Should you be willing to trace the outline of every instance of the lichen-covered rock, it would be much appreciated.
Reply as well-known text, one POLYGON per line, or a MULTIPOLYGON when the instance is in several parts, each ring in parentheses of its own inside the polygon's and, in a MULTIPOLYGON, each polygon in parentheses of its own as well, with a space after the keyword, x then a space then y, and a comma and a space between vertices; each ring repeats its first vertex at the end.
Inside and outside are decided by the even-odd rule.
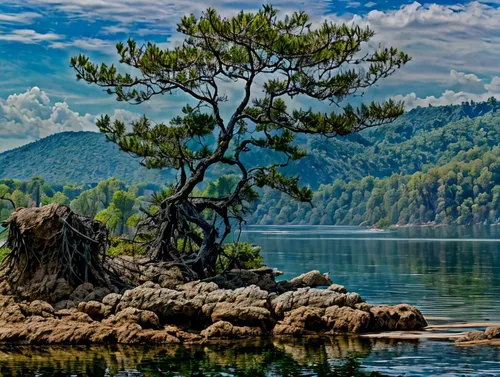
POLYGON ((346 332, 351 333, 358 333, 368 331, 371 319, 371 315, 369 312, 345 306, 346 307, 333 306, 327 308, 323 317, 322 318, 324 328, 332 333, 346 332))
POLYGON ((370 310, 373 317, 370 326, 370 331, 404 331, 421 330, 427 326, 427 323, 424 317, 418 309, 413 306, 405 304, 399 304, 401 305, 389 306, 373 306, 370 310))

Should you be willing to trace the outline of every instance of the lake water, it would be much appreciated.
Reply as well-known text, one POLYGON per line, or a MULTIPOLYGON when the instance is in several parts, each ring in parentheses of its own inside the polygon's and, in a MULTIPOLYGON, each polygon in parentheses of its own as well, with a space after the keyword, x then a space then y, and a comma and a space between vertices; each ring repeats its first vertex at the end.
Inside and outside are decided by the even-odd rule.
POLYGON ((334 283, 345 285, 348 290, 358 292, 367 302, 375 304, 388 304, 407 303, 418 306, 426 316, 442 316, 461 321, 500 321, 500 226, 452 227, 418 227, 384 231, 373 230, 355 227, 319 226, 273 226, 261 227, 247 227, 242 235, 242 239, 262 246, 265 263, 284 272, 283 278, 289 278, 314 269, 329 273, 334 283))
MULTIPOLYGON (((284 271, 282 278, 288 278, 313 269, 329 272, 333 281, 361 294, 367 302, 392 304, 405 302, 416 305, 428 316, 448 317, 448 321, 500 321, 500 227, 450 228, 405 228, 383 232, 353 227, 294 227, 247 227, 242 235, 242 239, 261 245, 266 264, 284 271)), ((500 376, 500 347, 457 347, 449 341, 388 341, 338 337, 330 340, 300 341, 262 341, 232 344, 223 343, 198 346, 134 347, 0 347, 0 376, 196 376, 246 376, 251 377, 270 376, 319 376, 332 377, 385 376, 500 376)))

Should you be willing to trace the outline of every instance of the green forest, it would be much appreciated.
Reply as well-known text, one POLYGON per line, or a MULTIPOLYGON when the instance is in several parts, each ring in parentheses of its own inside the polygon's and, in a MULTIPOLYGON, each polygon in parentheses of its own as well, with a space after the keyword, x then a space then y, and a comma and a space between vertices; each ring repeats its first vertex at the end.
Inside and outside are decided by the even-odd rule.
MULTIPOLYGON (((372 159, 366 158, 362 160, 360 154, 353 154, 357 159, 356 165, 360 166, 359 161, 370 162, 371 168, 366 169, 369 173, 359 178, 359 170, 346 174, 325 184, 320 185, 315 194, 313 205, 297 204, 284 195, 267 190, 261 198, 261 203, 255 205, 248 223, 265 224, 378 225, 378 226, 434 223, 439 224, 492 224, 500 222, 500 115, 496 111, 476 118, 467 116, 449 123, 422 121, 424 128, 433 128, 424 132, 418 132, 409 139, 401 137, 400 125, 388 125, 385 130, 376 130, 377 136, 385 132, 385 140, 372 147, 379 153, 374 153, 372 159)), ((413 113, 423 115, 436 110, 420 109, 413 113)), ((436 109, 444 114, 447 107, 436 109)), ((467 109, 471 105, 465 105, 461 107, 467 109)))
MULTIPOLYGON (((500 117, 498 103, 494 99, 484 103, 465 103, 460 106, 431 107, 414 109, 391 124, 338 139, 312 138, 305 143, 310 155, 288 167, 289 172, 304 177, 301 181, 316 190, 312 204, 294 202, 288 195, 270 189, 261 190, 259 199, 252 204, 247 219, 248 224, 302 224, 379 226, 417 224, 494 224, 500 222, 500 117)), ((72 170, 72 163, 66 166, 64 176, 55 177, 50 171, 40 177, 27 179, 5 178, 0 180, 0 195, 12 200, 16 206, 56 203, 68 205, 76 213, 101 220, 115 234, 132 234, 143 210, 147 210, 154 202, 156 193, 161 196, 161 189, 167 187, 173 176, 168 171, 160 176, 158 171, 134 165, 122 170, 119 163, 111 158, 107 168, 100 160, 98 164, 80 164, 76 170, 72 170), (98 168, 109 174, 116 173, 117 177, 91 182, 98 168), (88 182, 76 181, 77 176, 88 178, 88 182), (57 183, 62 179, 68 179, 65 184, 57 183)), ((115 144, 106 142, 101 134, 82 133, 56 135, 38 142, 29 147, 39 149, 44 141, 49 154, 71 155, 71 143, 61 142, 80 134, 85 136, 85 148, 80 149, 83 153, 97 155, 97 149, 105 145, 112 157, 115 144)), ((231 191, 238 180, 229 170, 225 175, 197 189, 196 195, 221 197, 231 191)), ((12 204, 7 201, 0 201, 0 218, 5 219, 12 211, 12 204)), ((40 162, 38 170, 27 170, 31 173, 42 173, 45 165, 51 163, 49 159, 40 162)), ((27 153, 20 148, 0 156, 17 159, 12 153, 27 153)), ((116 153, 129 160, 127 156, 116 148, 116 153)), ((220 176, 220 172, 211 172, 211 177, 220 176)))

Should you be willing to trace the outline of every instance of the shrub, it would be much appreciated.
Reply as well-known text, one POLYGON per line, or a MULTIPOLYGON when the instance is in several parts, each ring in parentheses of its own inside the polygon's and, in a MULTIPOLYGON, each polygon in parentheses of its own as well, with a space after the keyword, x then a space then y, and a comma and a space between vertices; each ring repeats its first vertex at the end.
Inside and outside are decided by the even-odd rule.
POLYGON ((263 267, 263 258, 260 254, 262 248, 246 242, 235 242, 223 245, 224 251, 224 255, 220 257, 220 261, 217 266, 217 272, 220 273, 229 268, 233 268, 250 269, 263 267))
POLYGON ((111 237, 111 244, 106 254, 113 257, 120 256, 126 256, 143 255, 146 251, 144 246, 141 245, 130 240, 123 239, 118 237, 111 237))

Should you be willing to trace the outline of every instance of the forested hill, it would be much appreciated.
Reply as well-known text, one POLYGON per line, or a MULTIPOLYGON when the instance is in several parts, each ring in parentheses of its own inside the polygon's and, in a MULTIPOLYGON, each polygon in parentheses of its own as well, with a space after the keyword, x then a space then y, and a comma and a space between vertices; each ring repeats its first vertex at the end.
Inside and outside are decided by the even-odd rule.
MULTIPOLYGON (((469 150, 476 143, 498 143, 498 139, 491 138, 496 127, 480 132, 481 127, 472 134, 457 121, 471 119, 493 113, 500 108, 495 100, 489 102, 439 107, 417 108, 407 113, 391 124, 338 139, 305 138, 301 140, 310 155, 287 169, 290 173, 300 175, 302 182, 316 189, 322 184, 331 184, 335 179, 358 180, 369 175, 380 178, 389 176, 394 173, 412 174, 423 169, 428 165, 442 165, 450 161, 458 152, 469 150)), ((118 147, 107 141, 103 134, 88 132, 67 132, 54 135, 22 147, 0 154, 0 178, 13 178, 28 181, 34 176, 42 176, 47 183, 63 185, 69 183, 79 184, 96 183, 111 176, 130 184, 141 182, 165 184, 173 172, 160 172, 143 168, 138 159, 119 151, 118 147)), ((250 157, 250 164, 253 160, 272 159, 272 155, 266 155, 261 152, 250 157)), ((215 171, 211 175, 215 177, 227 172, 215 171)))
MULTIPOLYGON (((426 165, 441 165, 449 161, 460 151, 471 149, 475 141, 484 142, 473 135, 469 135, 468 130, 455 122, 464 119, 472 119, 493 114, 500 110, 500 104, 492 98, 489 102, 437 107, 417 108, 410 111, 389 125, 370 129, 344 138, 328 139, 317 137, 309 138, 307 142, 308 157, 288 169, 293 173, 299 173, 303 182, 316 189, 322 184, 330 184, 337 178, 345 180, 360 179, 369 175, 380 178, 389 176, 394 173, 403 174, 411 174, 424 169, 426 165)), ((498 143, 498 139, 493 139, 486 135, 490 143, 498 143)))
POLYGON ((169 173, 149 170, 140 165, 140 160, 120 151, 117 145, 108 141, 104 134, 92 132, 63 132, 48 137, 35 142, 0 154, 0 178, 10 178, 28 181, 35 176, 42 176, 46 182, 55 185, 64 185, 69 183, 80 184, 96 183, 110 177, 114 177, 131 184, 140 182, 157 183, 165 180, 169 173))
POLYGON ((393 224, 475 224, 479 223, 500 224, 500 112, 475 118, 465 118, 426 130, 398 143, 382 142, 377 145, 378 152, 374 153, 372 173, 358 179, 352 173, 351 178, 335 179, 319 187, 313 201, 314 206, 293 202, 286 196, 276 192, 266 191, 248 219, 251 224, 273 224, 372 225, 385 226, 393 224), (388 174, 391 169, 397 173, 388 174))

